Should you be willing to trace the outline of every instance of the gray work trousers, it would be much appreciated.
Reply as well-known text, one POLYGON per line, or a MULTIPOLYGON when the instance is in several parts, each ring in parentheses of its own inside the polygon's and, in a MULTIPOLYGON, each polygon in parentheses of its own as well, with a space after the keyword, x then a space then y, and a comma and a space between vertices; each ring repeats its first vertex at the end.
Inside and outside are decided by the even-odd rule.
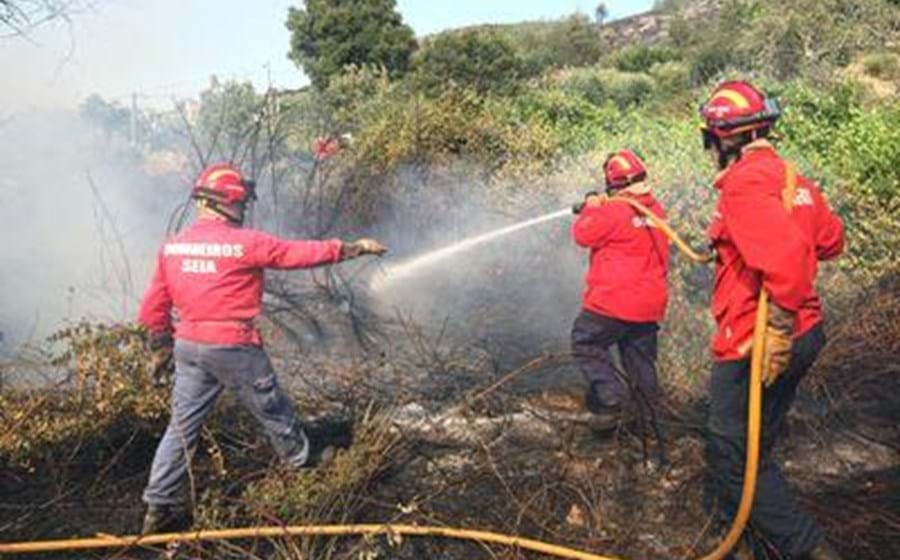
POLYGON ((300 467, 306 463, 309 453, 308 440, 297 419, 291 400, 280 387, 268 356, 261 347, 244 345, 234 346, 208 345, 179 340, 175 344, 174 354, 176 367, 174 384, 171 397, 171 418, 154 457, 148 484, 143 494, 143 500, 150 505, 173 505, 185 503, 184 489, 191 458, 196 448, 204 420, 225 387, 233 391, 239 403, 248 410, 261 425, 279 456, 291 466, 300 467))

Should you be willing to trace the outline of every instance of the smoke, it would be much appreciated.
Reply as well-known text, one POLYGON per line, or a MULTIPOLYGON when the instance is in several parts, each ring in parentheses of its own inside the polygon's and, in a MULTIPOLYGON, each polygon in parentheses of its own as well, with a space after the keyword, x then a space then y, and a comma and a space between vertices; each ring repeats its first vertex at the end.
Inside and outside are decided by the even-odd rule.
POLYGON ((164 233, 166 215, 180 195, 177 180, 148 174, 139 167, 139 159, 124 145, 98 132, 72 112, 51 111, 19 114, 0 125, 0 218, 3 224, 4 239, 0 254, 2 302, 0 306, 0 331, 3 335, 3 348, 9 350, 24 342, 40 339, 72 320, 82 318, 119 321, 131 319, 153 263, 153 254, 164 233))
POLYGON ((503 365, 511 365, 542 351, 566 351, 572 322, 579 309, 588 255, 570 240, 571 217, 562 216, 472 247, 409 271, 402 264, 453 244, 565 208, 578 199, 576 184, 583 184, 585 178, 568 173, 542 183, 487 183, 476 178, 487 176, 462 166, 397 175, 385 188, 396 194, 390 213, 383 216, 377 234, 385 239, 392 251, 380 270, 372 274, 370 295, 383 313, 407 316, 460 343, 470 343, 491 351, 503 365))

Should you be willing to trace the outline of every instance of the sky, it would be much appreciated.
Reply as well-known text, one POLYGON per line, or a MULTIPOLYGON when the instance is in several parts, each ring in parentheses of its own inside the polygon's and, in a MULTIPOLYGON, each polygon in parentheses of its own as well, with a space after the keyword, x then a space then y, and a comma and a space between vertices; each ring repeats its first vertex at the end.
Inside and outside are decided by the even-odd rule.
MULTIPOLYGON (((206 88, 213 73, 221 79, 249 80, 263 90, 269 83, 282 88, 305 86, 306 78, 286 57, 290 36, 284 25, 288 7, 302 4, 297 0, 91 0, 95 8, 75 15, 69 23, 58 22, 38 28, 27 38, 0 38, 0 66, 4 71, 3 85, 0 89, 0 117, 31 108, 71 108, 93 92, 122 103, 130 103, 134 93, 140 106, 169 106, 173 97, 189 97, 206 88)), ((559 18, 578 11, 592 16, 596 0, 397 0, 398 10, 418 36, 446 29, 475 24, 559 18)), ((612 19, 648 10, 653 0, 606 0, 612 19)))

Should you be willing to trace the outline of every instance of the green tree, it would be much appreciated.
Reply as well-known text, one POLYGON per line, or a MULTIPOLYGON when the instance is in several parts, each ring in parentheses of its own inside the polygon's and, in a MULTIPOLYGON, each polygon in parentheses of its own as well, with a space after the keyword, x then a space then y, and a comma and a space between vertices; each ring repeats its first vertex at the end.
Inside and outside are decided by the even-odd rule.
POLYGON ((220 159, 237 160, 248 147, 256 141, 262 127, 259 121, 261 114, 261 98, 249 82, 242 83, 234 81, 221 83, 214 79, 209 89, 202 92, 200 96, 200 103, 196 130, 198 136, 195 140, 201 141, 211 154, 220 159))
POLYGON ((461 32, 453 32, 441 34, 426 44, 417 62, 418 76, 422 85, 428 93, 439 93, 449 84, 472 89, 481 94, 492 92, 503 94, 509 94, 515 91, 523 74, 523 63, 508 40, 493 31, 469 30, 461 32))
POLYGON ((291 47, 288 57, 303 69, 317 88, 324 89, 331 77, 349 65, 363 66, 368 65, 383 66, 392 77, 398 77, 407 71, 411 54, 416 46, 412 29, 404 23, 396 8, 396 0, 306 0, 304 8, 290 8, 286 25, 291 34, 291 47))
POLYGON ((603 43, 599 34, 599 27, 583 14, 576 13, 565 18, 528 29, 510 34, 517 51, 524 61, 530 75, 539 74, 550 68, 558 68, 568 66, 586 66, 596 63, 604 53, 603 43))

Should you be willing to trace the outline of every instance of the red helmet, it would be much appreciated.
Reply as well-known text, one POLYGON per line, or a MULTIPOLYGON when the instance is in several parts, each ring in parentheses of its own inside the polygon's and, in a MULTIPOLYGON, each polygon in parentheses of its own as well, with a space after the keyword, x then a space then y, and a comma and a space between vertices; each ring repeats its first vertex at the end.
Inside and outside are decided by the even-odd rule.
POLYGON ((704 132, 719 138, 724 138, 770 126, 781 116, 781 110, 776 101, 767 97, 750 83, 743 81, 729 81, 721 84, 716 88, 708 101, 700 107, 700 114, 705 122, 704 132))
POLYGON ((242 204, 249 200, 255 200, 255 182, 244 179, 239 170, 235 167, 226 163, 218 163, 207 166, 196 180, 192 190, 192 197, 209 200, 215 203, 231 205, 242 204))
POLYGON ((642 181, 646 178, 646 169, 642 161, 633 151, 625 149, 614 153, 609 156, 603 166, 604 174, 607 188, 613 189, 622 188, 637 182, 642 181))

